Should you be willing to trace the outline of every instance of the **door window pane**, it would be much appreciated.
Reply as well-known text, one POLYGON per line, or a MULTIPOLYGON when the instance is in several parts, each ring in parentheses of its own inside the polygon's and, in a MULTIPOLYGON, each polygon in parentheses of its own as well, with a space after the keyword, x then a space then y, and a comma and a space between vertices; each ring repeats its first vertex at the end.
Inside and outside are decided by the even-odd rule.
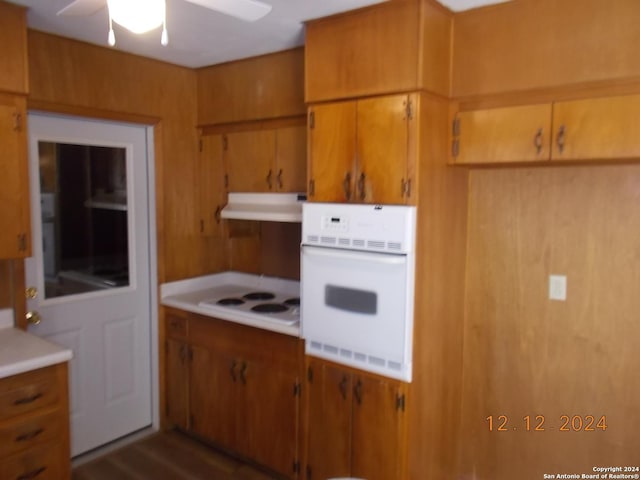
POLYGON ((50 298, 129 285, 128 228, 126 162, 126 148, 68 144, 48 142, 39 142, 39 159, 43 245, 43 270, 45 277, 45 298, 50 298))

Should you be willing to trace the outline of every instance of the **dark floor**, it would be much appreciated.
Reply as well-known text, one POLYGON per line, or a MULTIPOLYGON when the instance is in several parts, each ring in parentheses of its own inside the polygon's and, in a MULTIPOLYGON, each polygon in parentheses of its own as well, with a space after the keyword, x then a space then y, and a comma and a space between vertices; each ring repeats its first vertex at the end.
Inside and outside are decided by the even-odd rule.
POLYGON ((177 432, 167 432, 153 435, 75 468, 71 480, 213 480, 275 480, 274 478, 234 459, 217 452, 177 432))

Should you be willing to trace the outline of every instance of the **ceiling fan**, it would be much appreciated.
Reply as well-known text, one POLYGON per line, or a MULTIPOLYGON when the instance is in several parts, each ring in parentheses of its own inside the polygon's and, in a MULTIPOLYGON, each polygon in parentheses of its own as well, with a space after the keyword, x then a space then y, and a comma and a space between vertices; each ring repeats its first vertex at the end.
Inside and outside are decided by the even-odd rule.
MULTIPOLYGON (((57 15, 88 16, 107 6, 109 14, 109 32, 108 41, 111 46, 115 45, 115 37, 112 26, 113 21, 135 33, 144 33, 163 25, 161 41, 162 45, 168 45, 168 36, 166 28, 166 15, 165 0, 75 0, 59 11, 57 15)), ((273 6, 258 0, 181 0, 198 5, 205 8, 223 13, 249 22, 258 20, 268 14, 273 6)))

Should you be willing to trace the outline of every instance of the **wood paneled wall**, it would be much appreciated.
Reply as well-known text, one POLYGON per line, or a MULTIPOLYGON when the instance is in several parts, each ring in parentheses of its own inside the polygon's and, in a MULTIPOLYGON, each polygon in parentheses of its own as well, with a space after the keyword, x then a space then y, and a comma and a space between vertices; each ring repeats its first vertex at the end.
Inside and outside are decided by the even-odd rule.
POLYGON ((196 73, 192 70, 121 52, 30 30, 28 38, 29 42, 30 90, 29 104, 32 108, 155 125, 155 139, 158 241, 159 252, 158 265, 161 282, 175 280, 220 270, 225 264, 225 250, 219 238, 208 238, 199 234, 195 205, 196 183, 198 176, 196 169, 197 148, 196 115, 196 73))
POLYGON ((455 15, 452 93, 454 97, 459 97, 545 88, 618 79, 640 77, 640 65, 636 47, 640 42, 640 31, 637 27, 637 20, 640 16, 640 3, 635 0, 515 0, 505 3, 459 13, 455 15))
POLYGON ((592 467, 637 465, 640 448, 638 402, 640 398, 638 340, 640 336, 640 240, 640 165, 519 168, 472 171, 470 179, 463 390, 461 462, 457 478, 485 480, 538 479, 545 473, 592 474, 592 467), (592 425, 593 431, 562 431, 562 415, 606 417, 606 432, 592 425), (567 301, 549 301, 549 278, 549 274, 567 275, 567 301), (530 414, 532 430, 538 423, 534 416, 544 416, 544 431, 526 431, 525 416, 530 414), (507 431, 497 432, 500 415, 509 416, 507 431), (487 416, 494 415, 494 432, 489 431, 487 416))

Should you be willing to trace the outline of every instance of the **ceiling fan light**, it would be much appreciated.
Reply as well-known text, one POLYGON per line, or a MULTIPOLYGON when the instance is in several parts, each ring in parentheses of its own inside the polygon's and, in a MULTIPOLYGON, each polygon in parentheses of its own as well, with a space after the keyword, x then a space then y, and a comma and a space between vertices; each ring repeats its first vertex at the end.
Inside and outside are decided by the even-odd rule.
POLYGON ((134 33, 139 34, 147 32, 158 27, 163 23, 165 16, 165 0, 107 0, 109 13, 113 21, 134 33))

